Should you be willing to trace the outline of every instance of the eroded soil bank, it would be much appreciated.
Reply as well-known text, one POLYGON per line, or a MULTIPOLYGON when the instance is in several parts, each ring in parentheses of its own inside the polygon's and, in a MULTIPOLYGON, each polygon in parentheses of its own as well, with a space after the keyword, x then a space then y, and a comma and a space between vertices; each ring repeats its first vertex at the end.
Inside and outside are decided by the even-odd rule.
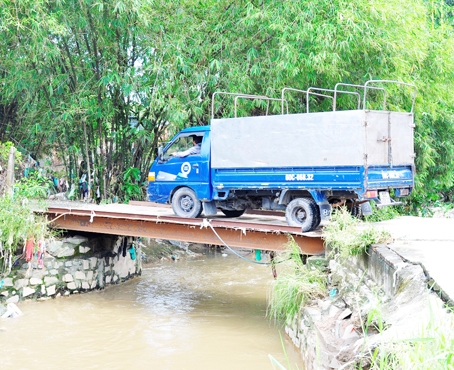
POLYGON ((373 245, 365 255, 349 258, 346 262, 332 259, 327 262, 329 274, 329 293, 325 298, 309 303, 291 323, 287 323, 286 332, 302 353, 307 370, 334 369, 349 369, 368 368, 376 347, 391 348, 395 343, 419 337, 425 326, 436 319, 439 323, 452 314, 439 291, 434 291, 433 281, 421 265, 405 260, 388 245, 373 245))

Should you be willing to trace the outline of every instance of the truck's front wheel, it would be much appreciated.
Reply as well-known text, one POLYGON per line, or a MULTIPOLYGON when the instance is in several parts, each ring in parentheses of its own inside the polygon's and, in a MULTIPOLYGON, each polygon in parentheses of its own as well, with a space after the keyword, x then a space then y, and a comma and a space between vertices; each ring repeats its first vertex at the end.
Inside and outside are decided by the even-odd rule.
POLYGON ((302 232, 306 232, 312 230, 316 220, 314 219, 316 215, 315 213, 316 211, 313 203, 311 199, 307 198, 298 198, 293 200, 287 205, 286 210, 286 217, 287 223, 291 226, 298 226, 302 228, 302 232))
POLYGON ((176 191, 172 199, 172 208, 175 214, 180 217, 189 218, 196 218, 201 214, 202 210, 202 205, 197 196, 193 190, 185 187, 186 188, 181 188, 176 191))

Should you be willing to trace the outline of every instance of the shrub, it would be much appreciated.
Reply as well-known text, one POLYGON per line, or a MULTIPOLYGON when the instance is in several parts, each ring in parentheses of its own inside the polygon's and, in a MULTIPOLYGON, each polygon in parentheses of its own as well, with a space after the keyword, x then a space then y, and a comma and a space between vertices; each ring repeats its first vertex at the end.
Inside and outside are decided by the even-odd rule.
POLYGON ((14 193, 16 197, 22 198, 47 199, 52 192, 54 192, 54 188, 53 184, 50 179, 43 176, 37 171, 33 171, 27 177, 23 177, 18 181, 14 185, 14 193))

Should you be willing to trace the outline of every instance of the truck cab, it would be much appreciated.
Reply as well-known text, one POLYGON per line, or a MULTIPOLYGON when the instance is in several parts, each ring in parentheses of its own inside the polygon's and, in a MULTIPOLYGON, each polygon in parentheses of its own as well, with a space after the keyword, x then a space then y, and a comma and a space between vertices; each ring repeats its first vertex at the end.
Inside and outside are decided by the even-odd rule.
POLYGON ((158 156, 151 167, 148 177, 148 200, 153 202, 162 203, 171 203, 175 214, 181 217, 198 217, 202 210, 201 201, 208 201, 211 197, 210 172, 210 149, 209 140, 210 130, 209 126, 203 126, 201 127, 193 127, 185 129, 178 133, 164 148, 160 148, 158 156), (191 154, 185 155, 184 151, 187 151, 193 147, 193 135, 202 139, 201 146, 199 154, 191 154))

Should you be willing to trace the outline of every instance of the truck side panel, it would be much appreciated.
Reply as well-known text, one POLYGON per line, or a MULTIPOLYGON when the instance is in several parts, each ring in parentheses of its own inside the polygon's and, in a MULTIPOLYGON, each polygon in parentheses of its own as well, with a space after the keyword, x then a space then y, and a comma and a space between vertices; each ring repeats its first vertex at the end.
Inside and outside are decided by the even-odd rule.
POLYGON ((364 166, 365 140, 364 127, 365 111, 348 111, 296 114, 222 119, 213 119, 211 125, 211 148, 212 168, 220 169, 225 168, 255 168, 310 167, 364 166))
POLYGON ((211 126, 212 168, 267 168, 300 167, 383 166, 414 165, 413 128, 413 117, 411 113, 354 110, 350 111, 324 112, 315 113, 221 119, 214 119, 211 126))
POLYGON ((396 188, 413 188, 413 171, 411 166, 401 166, 392 168, 388 166, 376 167, 370 167, 366 170, 361 166, 356 167, 342 167, 330 168, 326 167, 310 168, 301 167, 274 169, 270 168, 228 169, 212 169, 213 189, 219 193, 226 190, 266 189, 273 190, 287 189, 300 190, 308 190, 355 191, 361 199, 364 190, 396 188))
POLYGON ((276 190, 281 189, 339 189, 346 190, 361 189, 363 185, 363 167, 347 167, 327 168, 288 167, 286 168, 252 168, 230 169, 212 169, 213 188, 218 190, 227 189, 272 189, 276 190))

